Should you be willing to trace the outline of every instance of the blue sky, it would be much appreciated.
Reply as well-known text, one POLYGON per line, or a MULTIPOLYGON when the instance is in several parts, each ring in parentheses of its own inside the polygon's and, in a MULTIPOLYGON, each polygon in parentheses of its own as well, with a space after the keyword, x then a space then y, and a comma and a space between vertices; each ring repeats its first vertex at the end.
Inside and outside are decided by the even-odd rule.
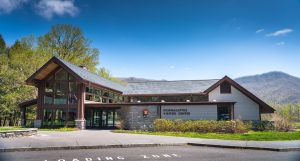
POLYGON ((16 39, 32 34, 38 37, 48 31, 52 25, 63 23, 71 24, 81 27, 86 37, 92 41, 92 46, 97 48, 101 51, 100 65, 109 69, 114 76, 125 77, 134 76, 155 79, 180 80, 185 79, 202 79, 219 78, 227 75, 234 78, 247 75, 259 74, 271 71, 282 71, 300 78, 300 0, 192 0, 80 0, 0 0, 0 32, 9 44, 13 44, 16 39))

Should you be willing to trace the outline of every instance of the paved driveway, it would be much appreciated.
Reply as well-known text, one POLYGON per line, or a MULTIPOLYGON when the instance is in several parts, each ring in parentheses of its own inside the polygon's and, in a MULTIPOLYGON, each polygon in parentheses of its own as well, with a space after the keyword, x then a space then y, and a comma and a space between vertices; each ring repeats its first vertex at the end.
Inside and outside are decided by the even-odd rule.
POLYGON ((94 146, 125 145, 141 145, 148 144, 146 145, 157 144, 182 144, 193 143, 203 145, 219 145, 223 146, 244 147, 276 148, 278 149, 289 148, 296 148, 300 149, 300 140, 296 141, 266 141, 262 142, 258 141, 236 141, 226 140, 208 139, 186 138, 182 137, 162 136, 148 135, 134 134, 114 133, 108 130, 84 130, 80 131, 62 132, 57 132, 39 131, 37 135, 33 136, 26 137, 10 138, 0 138, 0 149, 28 148, 62 147, 94 146))

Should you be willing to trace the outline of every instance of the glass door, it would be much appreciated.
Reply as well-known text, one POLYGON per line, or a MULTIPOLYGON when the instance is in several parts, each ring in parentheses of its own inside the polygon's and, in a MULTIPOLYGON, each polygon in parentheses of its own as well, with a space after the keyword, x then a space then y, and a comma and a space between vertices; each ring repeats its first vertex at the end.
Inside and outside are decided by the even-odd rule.
POLYGON ((107 125, 107 112, 104 110, 100 112, 102 112, 101 126, 101 128, 105 128, 107 125))
POLYGON ((115 118, 114 113, 115 113, 114 110, 111 110, 107 111, 107 127, 111 127, 110 128, 114 127, 115 118))
POLYGON ((107 128, 111 128, 115 127, 116 121, 115 123, 116 115, 116 111, 113 109, 107 110, 109 109, 97 109, 94 108, 90 109, 86 109, 85 113, 86 125, 87 128, 103 128, 103 129, 107 128))
POLYGON ((98 127, 99 129, 100 126, 100 121, 101 117, 100 113, 101 115, 101 111, 97 110, 94 110, 93 113, 93 125, 92 126, 96 128, 98 127))

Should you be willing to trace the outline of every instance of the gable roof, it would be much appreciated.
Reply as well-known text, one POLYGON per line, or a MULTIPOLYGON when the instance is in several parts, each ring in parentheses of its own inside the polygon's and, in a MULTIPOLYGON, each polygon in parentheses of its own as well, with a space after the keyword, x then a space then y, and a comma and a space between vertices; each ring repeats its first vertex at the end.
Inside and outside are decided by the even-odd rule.
POLYGON ((31 76, 26 80, 26 83, 30 84, 34 84, 34 80, 41 80, 46 77, 46 75, 58 68, 60 66, 66 70, 74 76, 81 81, 85 81, 97 84, 115 91, 121 92, 124 90, 124 86, 121 85, 117 83, 111 81, 91 72, 87 70, 77 66, 69 62, 63 60, 55 56, 54 56, 45 64, 31 76))
POLYGON ((216 88, 225 81, 229 83, 237 89, 248 97, 255 102, 261 107, 260 110, 261 113, 274 113, 275 110, 270 106, 253 94, 243 87, 233 80, 227 76, 224 77, 210 87, 203 92, 208 93, 210 92, 216 88))
POLYGON ((125 96, 126 95, 130 95, 157 94, 177 94, 198 93, 202 93, 208 88, 214 84, 219 80, 217 79, 212 79, 210 80, 189 80, 169 81, 156 81, 138 82, 128 83, 124 91, 125 96))

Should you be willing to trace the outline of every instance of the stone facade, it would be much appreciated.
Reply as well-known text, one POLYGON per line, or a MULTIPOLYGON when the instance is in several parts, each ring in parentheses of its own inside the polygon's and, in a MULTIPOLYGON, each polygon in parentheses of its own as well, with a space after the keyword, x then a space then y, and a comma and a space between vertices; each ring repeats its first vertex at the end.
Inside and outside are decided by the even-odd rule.
POLYGON ((150 106, 144 105, 139 106, 135 105, 136 106, 130 106, 122 107, 121 110, 121 115, 123 122, 124 120, 124 125, 125 129, 136 130, 149 130, 153 129, 153 121, 158 118, 159 118, 160 113, 159 106, 153 105, 148 105, 150 106), (148 109, 149 113, 147 116, 145 116, 143 115, 143 111, 148 109))

